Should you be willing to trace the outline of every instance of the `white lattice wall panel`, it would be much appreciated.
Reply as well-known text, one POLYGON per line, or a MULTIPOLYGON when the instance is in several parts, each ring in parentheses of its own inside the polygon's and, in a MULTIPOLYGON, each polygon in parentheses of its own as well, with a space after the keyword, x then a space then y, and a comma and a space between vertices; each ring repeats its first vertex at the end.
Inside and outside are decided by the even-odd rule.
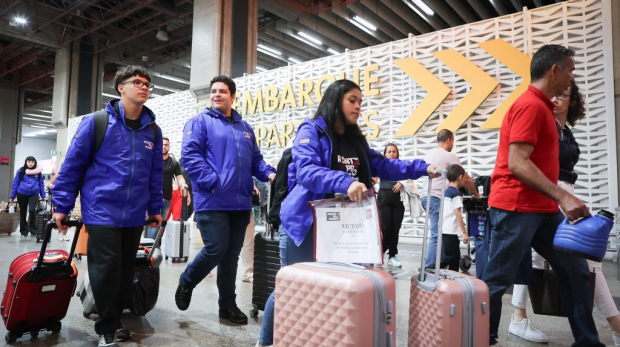
MULTIPOLYGON (((372 147, 381 151, 387 143, 394 142, 399 146, 402 159, 421 158, 430 149, 436 146, 435 133, 439 126, 472 89, 471 85, 433 54, 451 49, 459 53, 495 80, 499 84, 456 132, 456 145, 454 150, 467 170, 474 175, 490 175, 494 167, 499 133, 498 129, 481 129, 482 125, 498 107, 523 81, 521 77, 480 46, 484 42, 501 39, 529 57, 544 44, 553 43, 568 46, 576 51, 576 69, 574 74, 587 102, 587 117, 573 129, 582 150, 582 155, 576 169, 580 176, 576 186, 576 194, 590 205, 593 210, 617 206, 617 186, 615 149, 613 91, 611 53, 610 16, 604 9, 610 10, 610 0, 575 0, 436 32, 366 48, 236 79, 239 103, 238 111, 243 111, 244 93, 251 92, 253 97, 259 88, 265 96, 267 87, 274 86, 279 90, 278 99, 290 82, 297 102, 300 80, 312 80, 315 84, 322 76, 330 75, 336 78, 343 72, 347 78, 357 80, 364 90, 364 68, 375 65, 380 67, 371 72, 371 78, 377 78, 371 89, 379 89, 379 95, 365 95, 362 109, 363 113, 377 112, 369 120, 380 128, 380 133, 369 141, 372 147), (411 57, 450 88, 450 93, 413 136, 395 137, 394 135, 429 93, 395 64, 398 60, 411 57), (359 68, 359 76, 354 75, 359 68)), ((283 123, 290 122, 296 125, 304 118, 312 116, 318 104, 312 89, 312 104, 294 107, 287 105, 281 109, 244 115, 256 132, 265 135, 261 143, 262 153, 268 162, 274 162, 289 145, 283 137, 283 123)), ((172 152, 179 154, 183 123, 194 114, 195 100, 186 92, 150 100, 148 104, 156 113, 165 135, 171 138, 172 152)), ((360 124, 365 134, 374 136, 376 131, 360 118, 360 124)), ((322 86, 323 92, 331 81, 327 80, 322 86)), ((75 125, 72 119, 70 127, 75 125)))

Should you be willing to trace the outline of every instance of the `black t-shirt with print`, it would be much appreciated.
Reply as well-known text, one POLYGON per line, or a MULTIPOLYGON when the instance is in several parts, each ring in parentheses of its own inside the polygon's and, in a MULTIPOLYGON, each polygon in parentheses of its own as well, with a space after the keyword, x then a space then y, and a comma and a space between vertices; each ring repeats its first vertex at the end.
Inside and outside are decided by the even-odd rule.
POLYGON ((354 142, 345 135, 336 134, 334 136, 334 144, 331 169, 345 172, 358 181, 360 180, 360 161, 359 154, 355 146, 354 142))

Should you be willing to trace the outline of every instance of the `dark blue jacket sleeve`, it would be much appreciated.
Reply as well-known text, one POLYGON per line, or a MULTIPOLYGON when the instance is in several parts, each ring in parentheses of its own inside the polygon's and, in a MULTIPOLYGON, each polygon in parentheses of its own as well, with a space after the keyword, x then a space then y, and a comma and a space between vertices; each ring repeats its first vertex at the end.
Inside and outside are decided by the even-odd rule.
MULTIPOLYGON (((151 166, 150 175, 149 188, 150 198, 147 210, 148 210, 148 215, 159 215, 164 205, 163 200, 163 157, 162 153, 163 143, 162 132, 158 125, 157 130, 158 132, 157 141, 155 141, 151 166)), ((148 131, 151 132, 150 125, 148 131)))
POLYGON ((44 181, 43 175, 40 175, 39 178, 39 183, 38 181, 39 187, 39 194, 42 199, 45 199, 46 195, 44 181))
POLYGON ((53 201, 56 212, 67 214, 73 209, 82 178, 87 168, 94 145, 94 116, 87 116, 82 119, 79 125, 68 149, 67 154, 60 170, 54 186, 52 190, 53 194, 53 201))
POLYGON ((19 186, 20 182, 19 178, 19 174, 21 169, 18 169, 14 179, 13 181, 12 188, 10 196, 10 199, 13 200, 16 198, 17 190, 19 186))
POLYGON ((219 178, 215 171, 207 161, 207 142, 208 140, 206 124, 201 119, 199 115, 190 119, 186 124, 183 131, 182 151, 182 155, 184 166, 194 186, 198 186, 201 190, 212 191, 218 186, 219 178))
POLYGON ((246 122, 246 127, 248 128, 251 135, 251 139, 253 144, 252 171, 252 175, 259 179, 260 181, 264 182, 268 182, 268 177, 271 173, 275 173, 276 171, 273 167, 267 164, 264 160, 262 153, 261 153, 256 141, 255 134, 251 126, 246 122))
POLYGON ((321 165, 321 159, 324 155, 320 151, 319 135, 316 129, 310 124, 302 124, 298 130, 297 135, 293 143, 292 152, 293 162, 296 166, 297 176, 298 183, 307 189, 317 194, 341 193, 346 195, 349 185, 355 181, 351 176, 342 171, 336 171, 321 165), (300 139, 304 139, 303 143, 299 143, 300 139))
POLYGON ((412 161, 407 160, 389 159, 385 158, 382 154, 370 148, 367 142, 363 142, 364 149, 369 159, 371 168, 371 173, 372 177, 377 177, 384 179, 395 181, 407 179, 416 179, 420 177, 428 175, 427 170, 428 165, 424 160, 416 159, 412 161))

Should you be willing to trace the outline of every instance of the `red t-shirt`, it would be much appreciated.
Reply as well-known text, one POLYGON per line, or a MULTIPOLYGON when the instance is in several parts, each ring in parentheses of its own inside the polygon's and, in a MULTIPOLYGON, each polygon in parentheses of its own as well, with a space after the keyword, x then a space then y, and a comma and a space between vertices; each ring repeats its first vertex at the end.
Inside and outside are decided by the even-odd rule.
POLYGON ((559 137, 555 117, 553 113, 553 104, 549 98, 537 88, 529 86, 527 91, 512 104, 502 122, 497 158, 491 181, 491 193, 489 199, 489 206, 505 210, 533 213, 553 213, 559 210, 556 202, 531 188, 515 177, 508 167, 509 144, 514 143, 529 143, 535 146, 530 158, 533 162, 551 182, 557 183, 559 172, 559 137))

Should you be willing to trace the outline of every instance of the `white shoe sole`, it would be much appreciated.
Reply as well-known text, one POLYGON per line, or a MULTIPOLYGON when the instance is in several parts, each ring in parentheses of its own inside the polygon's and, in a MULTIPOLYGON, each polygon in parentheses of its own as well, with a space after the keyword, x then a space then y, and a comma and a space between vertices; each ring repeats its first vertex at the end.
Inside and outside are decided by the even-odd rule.
POLYGON ((548 340, 546 339, 528 338, 527 338, 524 336, 522 336, 514 332, 510 329, 509 328, 509 333, 514 335, 527 341, 538 343, 548 343, 548 340))

